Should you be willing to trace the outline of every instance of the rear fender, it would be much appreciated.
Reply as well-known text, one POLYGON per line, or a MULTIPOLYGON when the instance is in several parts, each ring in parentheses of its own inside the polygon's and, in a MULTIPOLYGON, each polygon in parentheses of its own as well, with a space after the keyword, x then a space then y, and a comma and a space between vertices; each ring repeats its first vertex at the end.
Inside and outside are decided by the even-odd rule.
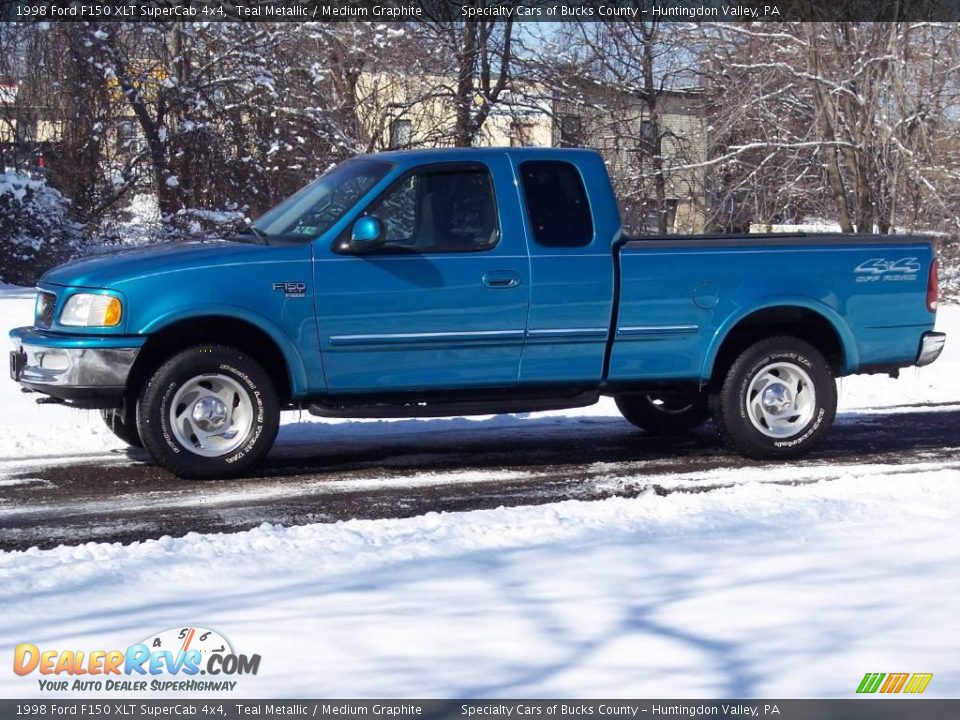
POLYGON ((833 328, 839 339, 843 353, 845 374, 853 372, 859 367, 859 354, 853 333, 843 317, 830 306, 809 297, 788 295, 765 298, 759 303, 751 305, 730 316, 716 331, 705 355, 701 372, 701 382, 710 381, 718 354, 729 335, 743 320, 762 310, 778 308, 802 308, 813 312, 824 318, 833 328))

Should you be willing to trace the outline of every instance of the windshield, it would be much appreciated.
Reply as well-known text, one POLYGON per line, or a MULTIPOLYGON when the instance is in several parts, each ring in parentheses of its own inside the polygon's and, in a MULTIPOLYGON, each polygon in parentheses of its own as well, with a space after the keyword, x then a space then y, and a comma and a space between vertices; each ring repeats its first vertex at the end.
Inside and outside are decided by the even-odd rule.
POLYGON ((389 162, 364 158, 358 158, 342 163, 280 203, 251 223, 251 228, 266 237, 286 237, 292 239, 310 240, 325 232, 336 222, 379 180, 387 173, 392 166, 389 162))

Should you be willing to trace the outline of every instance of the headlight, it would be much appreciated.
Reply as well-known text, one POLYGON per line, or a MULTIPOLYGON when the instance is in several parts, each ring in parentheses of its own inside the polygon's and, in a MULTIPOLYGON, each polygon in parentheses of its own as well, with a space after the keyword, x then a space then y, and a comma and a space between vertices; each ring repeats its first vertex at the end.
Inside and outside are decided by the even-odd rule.
POLYGON ((65 326, 96 327, 113 327, 119 325, 122 315, 122 305, 120 300, 115 296, 103 294, 84 294, 75 294, 69 299, 61 312, 60 323, 65 326))

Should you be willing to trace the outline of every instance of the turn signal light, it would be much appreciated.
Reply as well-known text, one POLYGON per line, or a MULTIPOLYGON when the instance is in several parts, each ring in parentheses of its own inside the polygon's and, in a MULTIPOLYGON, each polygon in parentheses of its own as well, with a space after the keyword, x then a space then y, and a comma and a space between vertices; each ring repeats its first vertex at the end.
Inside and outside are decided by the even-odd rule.
POLYGON ((110 327, 117 326, 120 322, 122 315, 122 306, 120 300, 115 297, 111 297, 104 312, 104 325, 110 327))

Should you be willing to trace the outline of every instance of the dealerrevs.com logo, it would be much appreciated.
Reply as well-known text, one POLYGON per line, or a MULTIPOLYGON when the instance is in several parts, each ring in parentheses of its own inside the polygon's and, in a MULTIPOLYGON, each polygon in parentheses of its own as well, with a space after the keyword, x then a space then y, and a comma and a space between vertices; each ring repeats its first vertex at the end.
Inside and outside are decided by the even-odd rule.
POLYGON ((234 690, 239 681, 227 678, 258 673, 261 658, 259 654, 248 655, 235 653, 230 643, 216 631, 200 627, 184 627, 163 631, 121 650, 64 650, 41 648, 32 643, 21 643, 15 647, 13 671, 19 676, 40 675, 37 679, 40 691, 61 692, 84 691, 110 692, 147 691, 187 691, 202 692, 234 690))

